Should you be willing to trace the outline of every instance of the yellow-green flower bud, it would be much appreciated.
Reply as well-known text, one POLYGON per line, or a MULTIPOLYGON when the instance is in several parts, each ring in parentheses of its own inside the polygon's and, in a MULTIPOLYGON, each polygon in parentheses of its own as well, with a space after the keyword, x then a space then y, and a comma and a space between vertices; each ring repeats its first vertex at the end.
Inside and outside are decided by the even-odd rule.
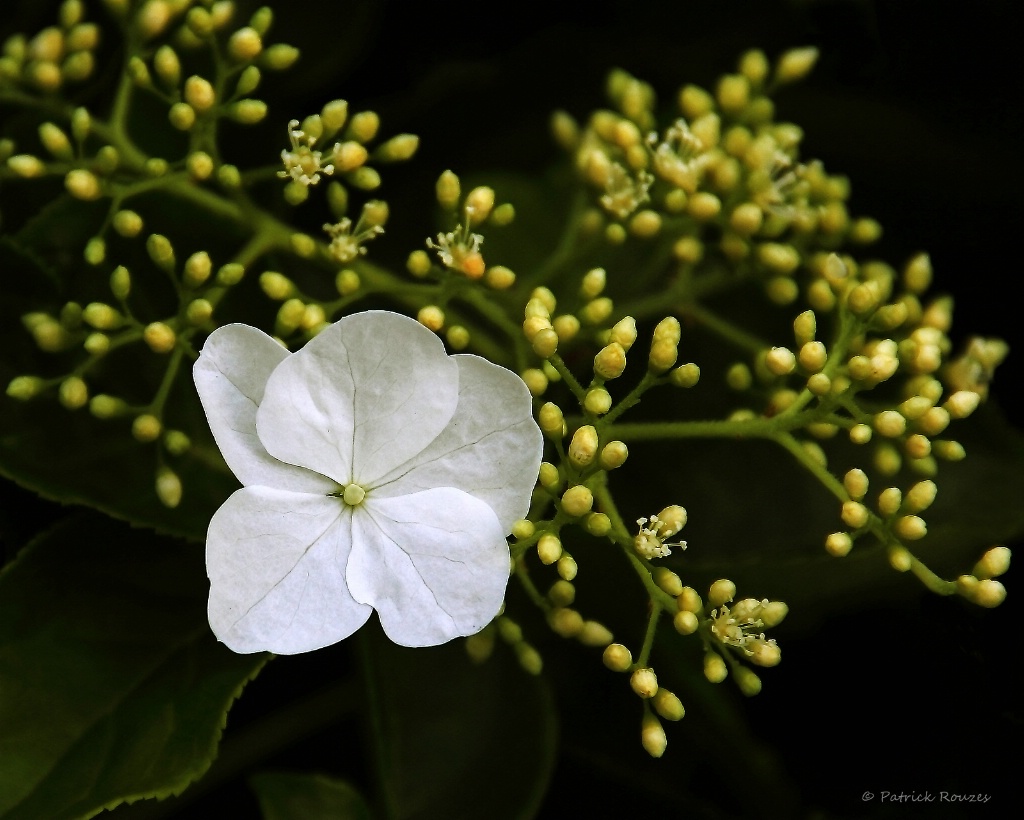
POLYGON ((678 575, 674 572, 664 567, 656 567, 652 574, 653 579, 658 586, 670 596, 675 597, 681 594, 683 589, 683 585, 678 575))
POLYGON ((778 60, 775 69, 775 81, 779 84, 785 84, 795 82, 802 79, 811 71, 819 56, 819 50, 814 47, 804 47, 789 50, 783 53, 778 60))
POLYGON ((169 240, 164 236, 157 234, 152 234, 147 238, 146 247, 149 255, 153 262, 165 270, 169 271, 173 271, 175 264, 175 257, 173 247, 169 240))
POLYGON ((796 358, 791 350, 785 347, 774 347, 765 354, 764 362, 767 369, 770 373, 776 376, 783 376, 793 372, 796 365, 796 358))
POLYGON ((905 432, 906 426, 906 418, 894 410, 886 410, 875 415, 873 422, 874 429, 881 435, 890 438, 896 437, 901 435, 905 432))
POLYGON ((584 626, 584 620, 578 611, 570 608, 557 607, 552 609, 548 616, 549 625, 554 632, 564 638, 571 638, 579 636, 584 626))
POLYGON ((568 581, 572 581, 577 576, 577 565, 572 556, 564 552, 557 562, 556 567, 558 573, 561 578, 568 581))
POLYGON ((628 450, 626 444, 621 441, 616 440, 610 442, 603 447, 600 456, 600 464, 603 469, 608 470, 617 468, 624 464, 628 456, 628 450))
POLYGON ((310 235, 295 232, 289 237, 291 248, 298 255, 303 258, 311 258, 316 252, 316 242, 310 235))
POLYGON ((528 674, 537 675, 541 673, 543 665, 541 657, 537 651, 531 646, 523 641, 514 645, 514 650, 520 665, 528 674))
POLYGON ((544 533, 537 542, 537 550, 540 561, 545 565, 549 565, 558 561, 562 554, 562 548, 560 539, 555 535, 551 533, 544 533))
POLYGON ((1001 576, 1009 569, 1011 560, 1011 550, 1005 546, 997 546, 986 551, 982 557, 974 566, 972 573, 978 579, 985 580, 1001 576))
POLYGON ((511 532, 515 538, 521 540, 531 537, 535 531, 535 525, 527 519, 520 519, 513 523, 511 532))
POLYGON ((465 198, 464 205, 470 224, 476 225, 486 220, 494 207, 495 193, 492 188, 485 186, 478 186, 470 191, 465 198))
POLYGON ((90 414, 99 419, 107 419, 114 418, 123 414, 127 408, 126 402, 122 399, 112 396, 104 394, 100 394, 93 397, 89 403, 90 414))
POLYGON ((588 533, 597 537, 605 537, 611 530, 611 520, 606 514, 597 512, 592 512, 585 517, 584 526, 588 533))
POLYGON ((207 252, 203 251, 199 251, 194 253, 185 261, 183 273, 183 280, 187 287, 196 288, 207 282, 212 272, 212 262, 207 252))
POLYGON ((84 350, 92 355, 99 356, 104 354, 110 349, 110 342, 109 338, 105 333, 95 332, 89 334, 83 343, 84 350))
POLYGON ((260 122, 266 117, 267 111, 267 104, 263 101, 258 99, 249 98, 238 101, 231 106, 230 114, 235 121, 245 125, 252 125, 260 122))
POLYGON ((559 340, 556 332, 552 328, 548 327, 540 330, 536 333, 531 341, 532 348, 538 356, 545 359, 549 358, 555 354, 557 350, 559 340))
POLYGON ((604 647, 610 644, 614 636, 608 628, 599 622, 594 620, 585 620, 581 629, 576 637, 583 645, 593 647, 604 647))
POLYGON ((169 163, 165 159, 158 157, 150 157, 144 164, 144 170, 145 174, 152 178, 158 178, 163 176, 169 171, 169 163))
POLYGON ((615 672, 626 672, 632 665, 632 656, 628 648, 621 644, 611 643, 605 649, 602 656, 602 661, 606 667, 615 672))
POLYGON ((216 93, 211 83, 204 78, 194 74, 185 81, 183 92, 184 100, 198 113, 203 113, 210 110, 216 102, 216 93))
POLYGON ((885 517, 889 517, 896 514, 902 504, 902 493, 899 488, 894 487, 890 487, 883 490, 879 495, 878 506, 879 513, 885 517))
POLYGON ((599 297, 587 303, 580 309, 579 314, 582 321, 590 325, 598 325, 604 322, 611 315, 614 306, 612 300, 606 297, 599 297))
POLYGON ((214 308, 212 304, 206 299, 196 299, 189 303, 186 309, 186 318, 193 326, 201 326, 207 322, 212 316, 214 308))
POLYGON ((641 726, 641 744, 651 757, 660 758, 664 753, 667 747, 667 736, 661 724, 653 714, 648 712, 643 715, 641 726))
POLYGON ((22 401, 26 401, 38 395, 45 388, 45 383, 43 379, 35 376, 20 376, 15 378, 8 384, 6 392, 8 396, 14 399, 22 401))
POLYGON ((726 383, 732 390, 741 391, 748 389, 752 383, 752 375, 749 368, 746 364, 740 363, 735 363, 729 367, 726 373, 726 383))
POLYGON ((685 611, 693 613, 700 612, 703 607, 703 602, 700 595, 692 587, 686 586, 677 597, 677 605, 680 611, 685 611))
POLYGON ((161 322, 154 322, 147 325, 143 332, 143 338, 146 344, 156 353, 163 354, 171 352, 174 348, 177 341, 177 337, 175 332, 168 324, 161 322))
POLYGON ((557 607, 566 607, 572 604, 575 599, 575 588, 572 583, 565 580, 559 580, 552 585, 548 592, 548 599, 557 607))
POLYGON ((243 27, 232 34, 228 41, 228 53, 235 60, 239 62, 247 62, 256 58, 262 52, 262 40, 260 34, 254 29, 250 27, 243 27))
POLYGON ((440 206, 446 210, 453 210, 457 207, 461 194, 461 189, 458 176, 448 169, 439 176, 435 190, 437 200, 440 206))
POLYGON ((88 389, 84 381, 80 378, 76 376, 70 376, 60 383, 58 394, 59 402, 66 408, 72 410, 79 409, 87 403, 89 398, 88 389))
POLYGON ((849 553, 852 548, 853 542, 849 534, 845 532, 835 532, 828 535, 825 541, 825 548, 828 553, 834 557, 843 557, 849 553))
POLYGON ((45 165, 36 156, 22 154, 9 157, 7 161, 8 167, 16 174, 24 178, 30 178, 40 176, 45 173, 45 165))
POLYGON ((606 389, 602 387, 598 387, 588 390, 584 400, 584 407, 586 411, 594 415, 604 415, 610 411, 612 404, 612 398, 606 389))
POLYGON ((673 615, 673 626, 681 635, 690 635, 697 631, 699 625, 699 621, 697 617, 693 612, 686 610, 682 610, 673 615))
POLYGON ((168 119, 170 123, 176 130, 187 131, 191 129, 195 123, 196 117, 195 109, 187 103, 183 102, 176 102, 170 108, 168 112, 168 119))
POLYGON ((571 439, 568 451, 569 461, 577 468, 585 468, 592 463, 597 454, 599 444, 597 430, 592 425, 584 425, 576 430, 571 439))
POLYGON ((92 327, 101 330, 112 330, 120 327, 123 321, 123 317, 112 307, 103 303, 94 302, 87 305, 83 311, 83 320, 92 327))
POLYGON ((134 419, 132 426, 132 434, 134 438, 140 442, 146 443, 154 441, 159 437, 162 431, 162 425, 160 421, 156 416, 149 414, 141 414, 134 419))
POLYGON ((491 288, 497 290, 505 290, 511 287, 515 281, 515 272, 504 266, 494 266, 487 269, 484 280, 486 285, 491 288))
POLYGON ((155 53, 153 59, 153 66, 158 76, 169 89, 177 89, 181 79, 181 64, 177 54, 169 45, 162 45, 155 53))
POLYGON ((250 65, 245 68, 240 75, 236 87, 236 95, 241 96, 249 95, 257 89, 262 79, 262 75, 259 69, 254 65, 250 65))
POLYGON ((129 272, 125 266, 118 266, 111 274, 109 282, 110 288, 112 293, 116 299, 123 301, 128 298, 131 290, 131 277, 129 272))
POLYGON ((719 579, 711 584, 708 595, 708 602, 711 607, 717 607, 723 604, 730 602, 734 599, 736 592, 735 584, 730 579, 719 579))
POLYGON ((431 331, 438 332, 444 327, 445 315, 443 311, 438 307, 434 305, 429 305, 420 309, 417 314, 417 320, 431 331))
POLYGON ((241 176, 237 167, 231 164, 223 164, 217 168, 217 180, 226 190, 235 190, 241 187, 241 176))
POLYGON ((644 699, 653 698, 659 689, 657 677, 653 669, 646 667, 635 669, 630 678, 630 686, 637 695, 644 699))
POLYGON ((799 252, 790 245, 777 243, 763 243, 758 248, 757 254, 761 263, 771 271, 784 275, 792 273, 799 266, 800 260, 799 252))
POLYGON ((559 490, 561 482, 561 478, 557 467, 549 462, 542 462, 539 468, 538 479, 541 486, 553 493, 559 490))
POLYGON ((225 286, 232 286, 241 281, 244 276, 245 270, 244 266, 238 263, 228 263, 220 267, 218 271, 216 279, 218 285, 225 286))
POLYGON ((74 152, 68 137, 59 127, 50 122, 45 122, 39 126, 40 139, 44 146, 55 158, 67 161, 73 158, 74 152))
POLYGON ((734 679, 741 692, 746 696, 751 697, 756 695, 761 691, 762 685, 761 679, 758 675, 748 668, 743 666, 737 666, 734 671, 734 679))
POLYGON ((968 390, 959 390, 951 395, 943 404, 950 417, 956 419, 960 419, 965 418, 975 411, 980 404, 981 398, 979 393, 968 390))
POLYGON ((866 495, 868 488, 868 478, 864 471, 856 468, 846 472, 843 480, 844 486, 852 499, 858 501, 862 499, 866 495))
POLYGON ((171 20, 172 12, 170 3, 165 0, 146 0, 136 14, 135 25, 143 40, 150 40, 162 34, 171 20))
POLYGON ((138 235, 143 229, 143 220, 136 212, 129 210, 120 210, 114 214, 112 221, 112 225, 115 231, 124 238, 132 238, 138 235))
POLYGON ((361 143, 365 143, 373 140, 379 129, 380 122, 379 117, 374 111, 364 111, 356 114, 352 117, 349 123, 348 133, 352 138, 361 143))
POLYGON ((167 508, 174 508, 179 505, 182 495, 182 486, 179 477, 169 468, 165 466, 157 470, 155 487, 158 498, 167 508))
POLYGON ((993 608, 999 605, 1005 600, 1006 594, 1006 590, 1002 583, 996 580, 990 579, 985 579, 979 581, 973 590, 970 599, 978 605, 988 608, 993 608))
POLYGON ((592 509, 593 503, 593 496, 591 491, 585 485, 576 485, 566 490, 561 499, 562 510, 567 514, 573 517, 579 517, 584 515, 592 509))
POLYGON ((586 300, 590 300, 599 296, 604 289, 606 284, 606 271, 602 268, 594 268, 587 272, 583 278, 580 290, 580 297, 586 300))
POLYGON ((699 191, 692 196, 688 202, 688 211, 690 215, 699 221, 706 222, 715 218, 721 210, 721 202, 718 197, 711 193, 704 191, 699 191))
POLYGON ((906 515, 897 519, 893 527, 896 534, 903 540, 918 540, 924 537, 927 533, 927 527, 925 521, 916 515, 906 515))
POLYGON ((299 50, 293 46, 281 43, 272 45, 264 50, 261 60, 261 64, 268 69, 275 71, 281 71, 286 70, 292 66, 300 56, 299 50))
POLYGON ((634 344, 637 337, 637 332, 635 319, 630 316, 626 316, 615 324, 611 329, 609 336, 609 342, 619 344, 626 353, 634 344))
POLYGON ((695 363, 686 363, 672 370, 669 377, 672 385, 683 388, 690 388, 694 386, 698 383, 700 376, 700 369, 695 363))
POLYGON ((69 172, 65 177, 65 188, 75 198, 86 201, 91 201, 99 198, 102 194, 99 180, 92 172, 81 169, 76 169, 69 172))
POLYGON ((866 507, 861 503, 854 501, 843 502, 841 516, 843 522, 853 529, 858 529, 866 525, 869 520, 869 513, 866 507))
POLYGON ((680 700, 675 694, 664 688, 659 688, 658 692, 653 696, 652 704, 660 716, 666 720, 677 721, 682 719, 685 714, 685 710, 680 700))
POLYGON ((375 169, 365 166, 363 166, 350 173, 348 179, 352 186, 365 191, 372 191, 379 187, 381 183, 381 179, 380 175, 375 169))
POLYGON ((904 507, 908 512, 915 513, 921 512, 931 506, 935 499, 937 494, 937 486, 934 481, 928 480, 923 480, 913 485, 908 491, 904 497, 904 507))
POLYGON ((625 350, 622 345, 616 342, 612 342, 599 351, 594 360, 594 372, 597 377, 608 380, 620 377, 626 367, 626 357, 625 350))
POLYGON ((720 683, 728 676, 728 670, 722 657, 715 652, 710 651, 705 654, 703 668, 706 679, 713 683, 720 683))

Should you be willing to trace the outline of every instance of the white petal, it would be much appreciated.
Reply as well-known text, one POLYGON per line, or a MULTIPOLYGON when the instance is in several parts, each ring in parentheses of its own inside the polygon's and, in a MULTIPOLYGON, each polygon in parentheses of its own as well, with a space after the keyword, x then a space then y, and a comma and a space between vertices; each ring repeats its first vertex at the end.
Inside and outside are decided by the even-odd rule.
POLYGON ((513 523, 526 516, 542 456, 543 437, 532 415, 532 398, 523 380, 510 371, 476 356, 459 355, 453 357, 459 367, 459 404, 448 426, 424 451, 386 476, 373 492, 377 498, 404 495, 433 487, 453 487, 462 490, 487 503, 497 515, 504 533, 509 532, 513 523))
POLYGON ((478 632, 499 612, 509 575, 509 550, 496 516, 486 504, 461 491, 450 488, 438 488, 406 496, 378 499, 369 497, 353 514, 353 547, 347 568, 347 581, 354 598, 376 608, 383 628, 390 640, 405 646, 431 646, 478 632))
POLYGON ((216 442, 231 470, 243 485, 262 484, 290 490, 325 494, 337 488, 334 482, 300 467, 282 463, 267 452, 256 433, 257 406, 263 398, 265 385, 272 371, 291 354, 262 331, 246 325, 232 324, 217 329, 209 336, 194 367, 194 380, 216 442))
POLYGON ((207 571, 212 584, 208 608, 211 627, 219 639, 237 653, 268 651, 280 654, 294 654, 324 647, 348 637, 368 619, 372 608, 353 600, 343 576, 351 548, 351 509, 337 498, 258 487, 246 487, 234 493, 212 517, 207 538, 207 571))
POLYGON ((446 355, 440 339, 413 319, 389 312, 371 311, 348 316, 328 327, 273 371, 257 415, 258 434, 269 452, 283 461, 304 466, 344 484, 354 481, 366 486, 420 452, 442 431, 454 413, 458 398, 458 365, 446 355))

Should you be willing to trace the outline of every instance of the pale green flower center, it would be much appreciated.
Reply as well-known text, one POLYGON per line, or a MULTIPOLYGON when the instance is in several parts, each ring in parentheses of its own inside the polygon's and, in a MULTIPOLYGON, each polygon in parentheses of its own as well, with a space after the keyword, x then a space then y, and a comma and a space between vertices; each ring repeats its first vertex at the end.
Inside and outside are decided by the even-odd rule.
POLYGON ((342 496, 345 503, 351 506, 357 506, 365 499, 366 491, 359 484, 351 483, 345 486, 342 496))

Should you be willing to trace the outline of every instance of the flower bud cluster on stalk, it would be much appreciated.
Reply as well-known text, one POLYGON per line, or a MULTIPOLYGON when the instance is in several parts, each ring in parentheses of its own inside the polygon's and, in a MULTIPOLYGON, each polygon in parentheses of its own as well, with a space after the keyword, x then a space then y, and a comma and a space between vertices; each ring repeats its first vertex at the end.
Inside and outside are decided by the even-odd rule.
MULTIPOLYGON (((682 641, 700 641, 703 675, 714 684, 730 676, 745 696, 760 692, 759 670, 779 664, 782 651, 768 633, 789 611, 781 600, 737 596, 736 584, 723 577, 704 589, 686 560, 717 545, 680 540, 689 516, 674 487, 627 510, 613 491, 647 468, 629 449, 654 440, 668 451, 686 438, 765 439, 822 485, 821 503, 835 509, 835 530, 821 535, 827 553, 840 559, 855 549, 883 549, 895 570, 912 572, 931 590, 991 608, 1003 601, 1010 551, 997 546, 984 551, 969 572, 947 581, 928 568, 928 516, 939 495, 944 465, 967 456, 949 428, 978 409, 1008 348, 1000 339, 975 337, 959 352, 951 342, 952 298, 930 295, 931 261, 924 252, 896 267, 871 253, 883 229, 873 218, 850 214, 850 182, 801 154, 802 128, 775 119, 774 93, 809 73, 818 55, 814 48, 792 49, 773 61, 753 50, 711 90, 687 84, 660 105, 652 86, 618 69, 607 78, 609 105, 580 123, 563 111, 552 117, 553 136, 568 155, 583 206, 566 219, 565 233, 549 261, 519 268, 492 231, 516 231, 516 208, 488 184, 469 185, 447 169, 433 183, 436 206, 397 271, 375 261, 400 197, 380 199, 381 167, 413 158, 419 143, 412 133, 381 138, 379 115, 336 99, 300 119, 281 119, 281 144, 259 168, 233 166, 224 124, 254 126, 272 113, 257 95, 265 72, 286 70, 299 59, 297 48, 271 40, 273 14, 264 7, 242 22, 232 2, 200 0, 105 1, 108 11, 134 32, 117 103, 95 109, 54 102, 65 89, 98 76, 97 48, 109 27, 85 20, 86 3, 64 0, 57 26, 7 39, 0 57, 0 105, 19 104, 38 117, 37 138, 20 146, 0 134, 0 184, 47 185, 78 207, 104 214, 75 262, 85 296, 35 308, 22 316, 23 327, 54 366, 12 378, 5 400, 51 399, 123 431, 152 455, 154 493, 169 508, 183 501, 182 465, 201 448, 172 399, 207 335, 248 307, 285 348, 300 348, 362 302, 411 315, 448 346, 514 370, 529 390, 545 446, 527 516, 511 525, 511 574, 554 634, 596 655, 640 698, 640 744, 654 758, 667 751, 665 723, 683 719, 685 707, 654 669, 659 625, 668 620, 682 641), (587 597, 588 558, 611 552, 621 571, 615 581, 642 589, 646 602, 628 636, 612 635, 600 600, 587 597), (145 97, 162 107, 175 156, 150 156, 130 134, 129 102, 145 97), (106 389, 112 352, 131 346, 145 354, 147 398, 106 389), (732 297, 747 291, 761 301, 761 312, 784 318, 769 335, 728 315, 732 297), (233 232, 210 245, 166 218, 165 200, 233 232), (693 418, 700 395, 725 394, 731 409, 715 418, 693 418), (318 209, 316 236, 288 223, 298 208, 318 209), (654 410, 638 421, 622 420, 641 401, 654 410)), ((469 656, 480 663, 504 643, 530 675, 542 672, 541 639, 505 609, 465 643, 469 656)))

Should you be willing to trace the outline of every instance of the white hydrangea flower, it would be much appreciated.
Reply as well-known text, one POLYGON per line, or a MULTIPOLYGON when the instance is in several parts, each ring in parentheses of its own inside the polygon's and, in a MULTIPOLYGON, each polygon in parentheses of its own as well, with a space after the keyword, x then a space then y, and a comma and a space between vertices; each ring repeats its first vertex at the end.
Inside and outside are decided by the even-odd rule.
POLYGON ((373 311, 348 316, 328 327, 293 355, 256 328, 238 324, 221 327, 210 335, 194 368, 195 382, 215 438, 230 468, 243 484, 212 517, 207 538, 207 568, 211 583, 209 619, 216 636, 234 651, 292 654, 324 647, 350 636, 376 610, 385 632, 396 643, 409 646, 434 645, 479 631, 499 612, 509 575, 509 551, 505 537, 514 522, 526 516, 541 457, 542 436, 532 417, 530 393, 519 376, 473 355, 448 356, 437 336, 412 319, 391 312, 373 311))

